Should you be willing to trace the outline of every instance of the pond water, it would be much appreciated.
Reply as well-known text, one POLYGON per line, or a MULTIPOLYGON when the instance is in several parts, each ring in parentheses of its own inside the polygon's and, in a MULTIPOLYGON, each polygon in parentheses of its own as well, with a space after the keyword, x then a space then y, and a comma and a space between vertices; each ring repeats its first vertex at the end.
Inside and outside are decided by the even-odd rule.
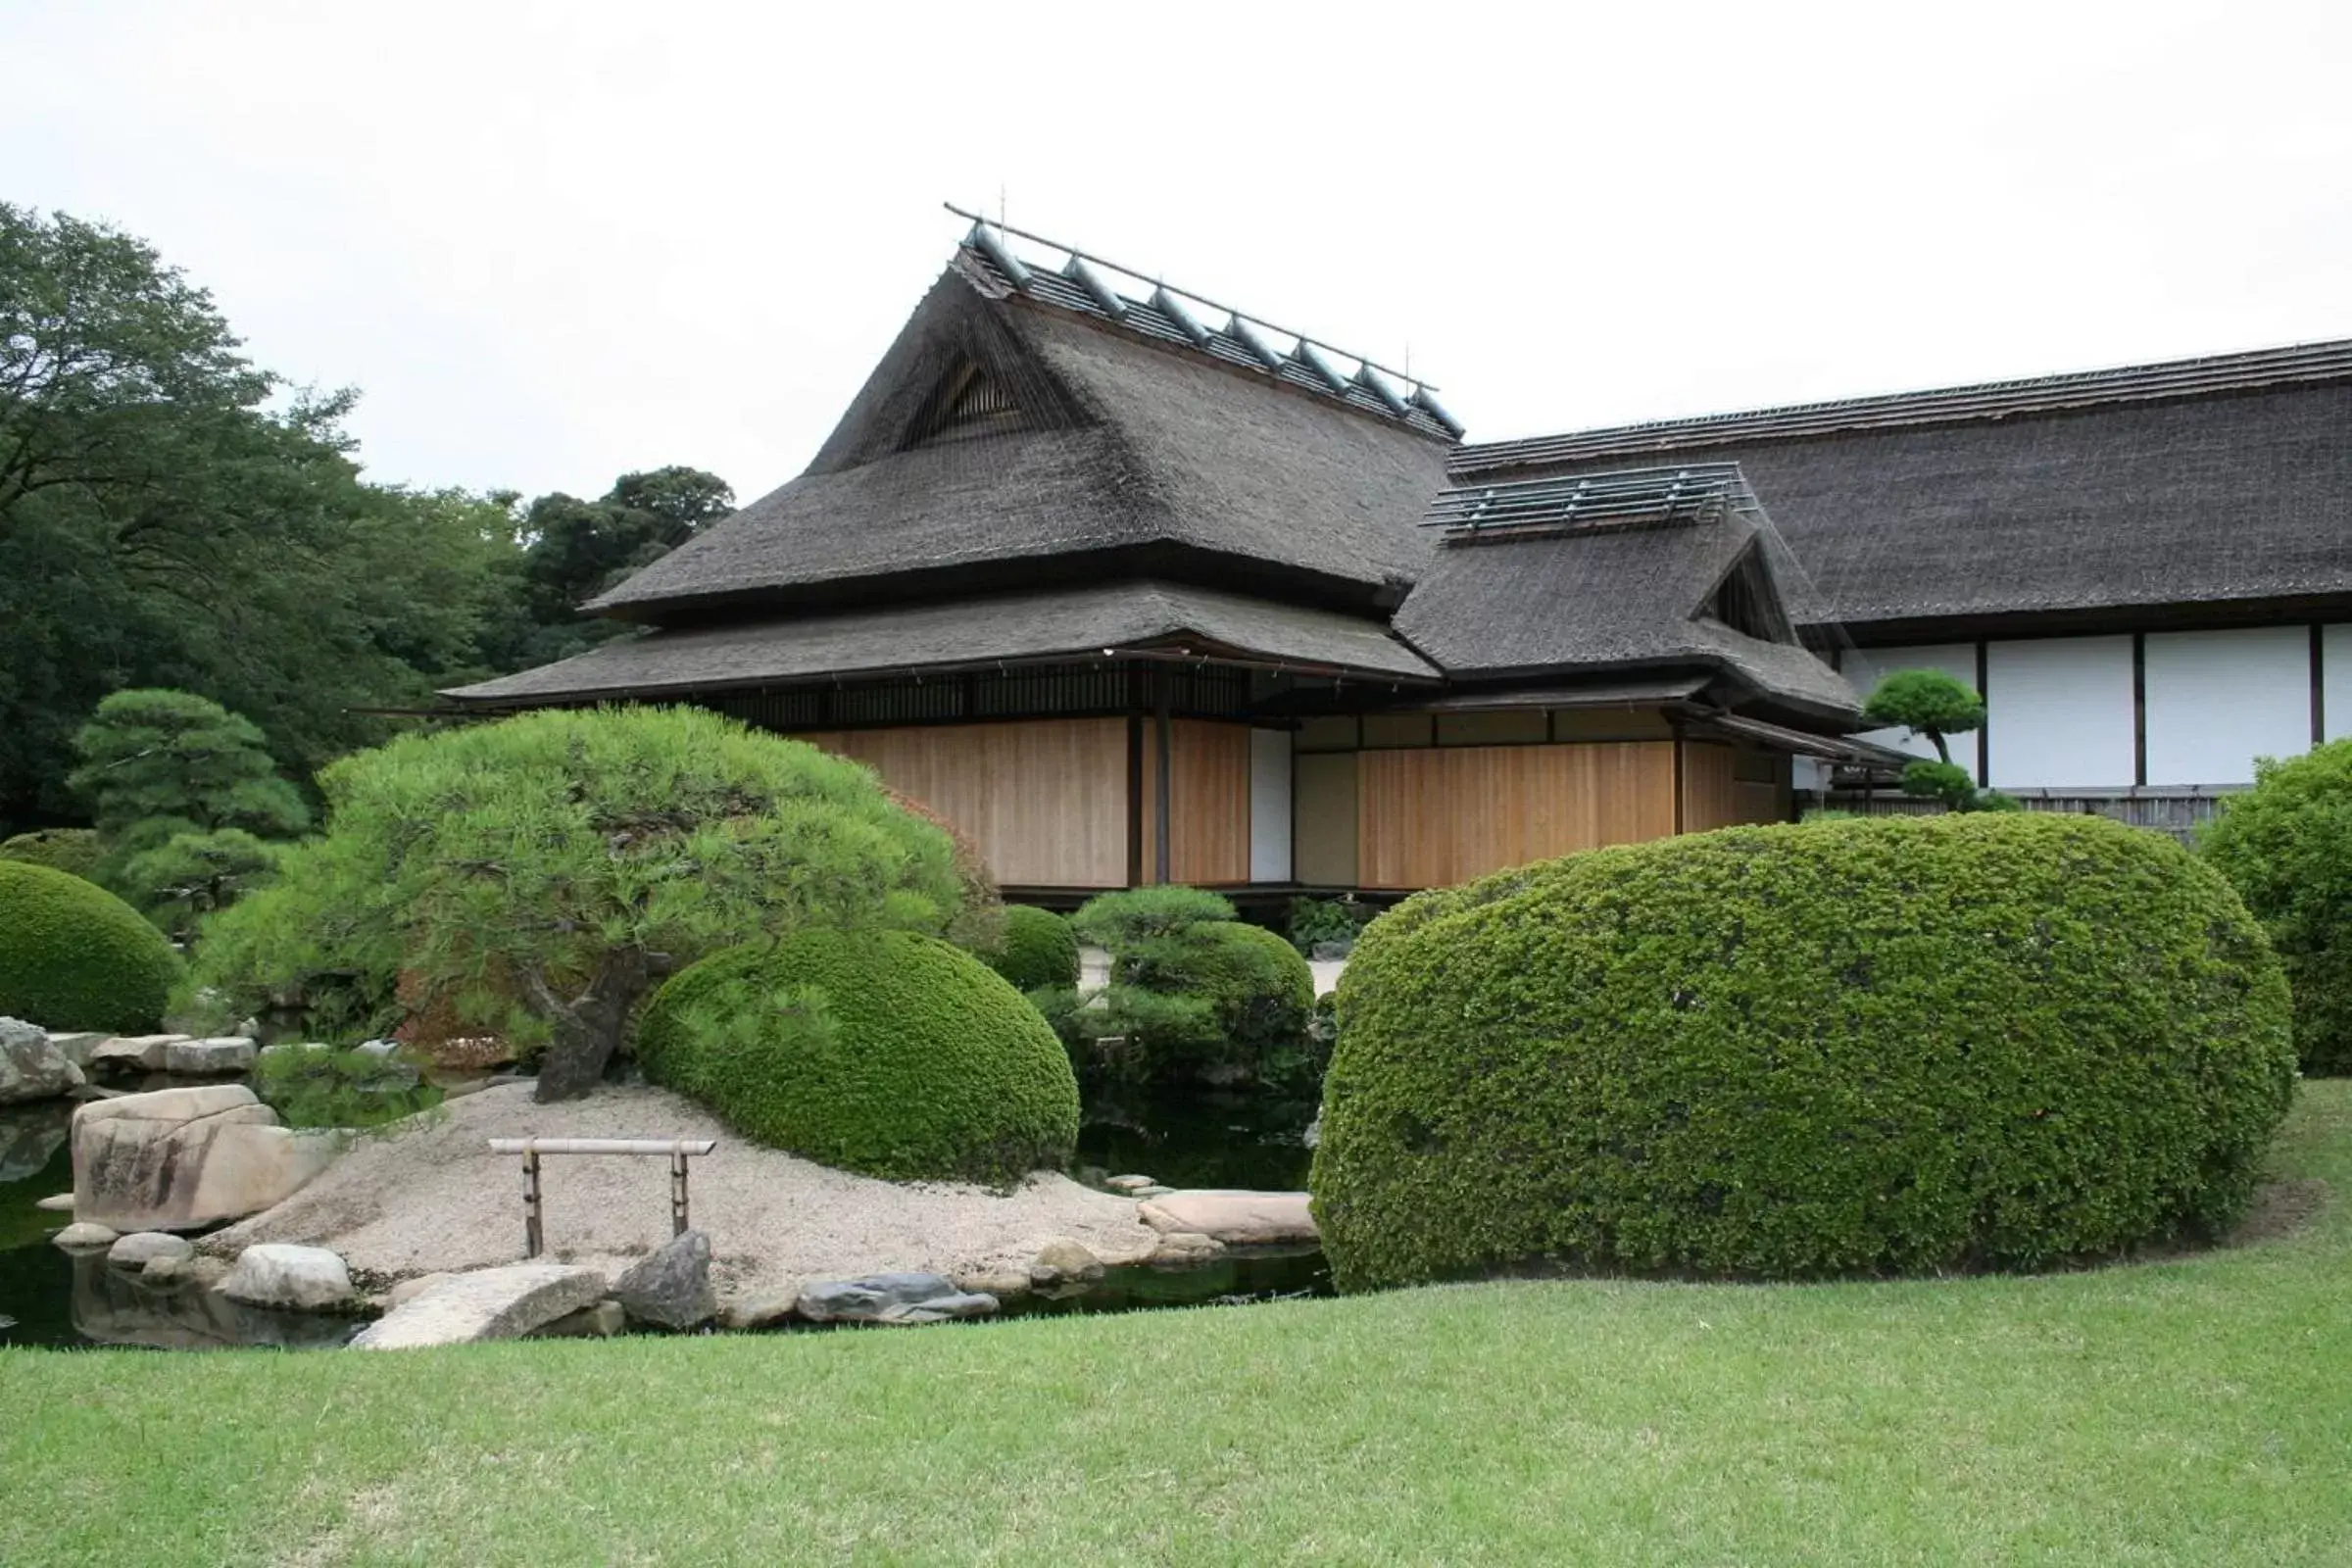
POLYGON ((1123 1101, 1102 1096, 1089 1104, 1079 1139, 1077 1159, 1081 1175, 1148 1174, 1168 1187, 1303 1191, 1313 1153, 1304 1141, 1317 1106, 1313 1102, 1278 1101, 1240 1093, 1203 1090, 1190 1093, 1163 1091, 1123 1101))
POLYGON ((326 1348, 344 1344, 360 1326, 350 1319, 251 1309, 193 1286, 152 1287, 134 1273, 109 1267, 103 1253, 68 1254, 48 1240, 71 1217, 35 1207, 38 1199, 72 1190, 72 1169, 67 1134, 72 1104, 55 1103, 0 1109, 0 1346, 92 1347, 117 1346, 178 1349, 239 1347, 326 1348))
MULTIPOLYGON (((37 1200, 72 1190, 68 1102, 0 1109, 0 1346, 313 1348, 342 1346, 360 1326, 354 1319, 245 1308, 198 1286, 151 1286, 135 1273, 109 1267, 102 1253, 69 1255, 49 1241, 71 1216, 35 1207, 37 1200)), ((1077 1174, 1084 1180, 1140 1172, 1174 1187, 1303 1189, 1311 1153, 1302 1141, 1312 1104, 1270 1104, 1243 1095, 1206 1093, 1135 1104, 1092 1106, 1080 1140, 1077 1174)), ((1008 1302, 1004 1317, 1104 1312, 1183 1305, 1219 1304, 1333 1294, 1321 1251, 1310 1247, 1236 1250, 1200 1267, 1172 1271, 1142 1266, 1112 1269, 1097 1284, 1065 1294, 1036 1294, 1008 1302)))

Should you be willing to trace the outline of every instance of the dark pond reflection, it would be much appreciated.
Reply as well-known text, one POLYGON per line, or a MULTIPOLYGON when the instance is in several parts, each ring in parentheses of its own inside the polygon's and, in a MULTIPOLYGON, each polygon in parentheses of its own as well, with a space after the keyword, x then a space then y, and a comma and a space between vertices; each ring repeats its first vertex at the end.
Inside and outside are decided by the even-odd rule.
POLYGON ((0 1109, 0 1346, 90 1347, 100 1345, 180 1349, 241 1347, 328 1348, 346 1343, 361 1324, 348 1318, 271 1311, 239 1305, 195 1283, 152 1285, 136 1272, 112 1268, 102 1252, 68 1254, 48 1240, 72 1216, 35 1207, 38 1199, 72 1190, 68 1102, 0 1109))

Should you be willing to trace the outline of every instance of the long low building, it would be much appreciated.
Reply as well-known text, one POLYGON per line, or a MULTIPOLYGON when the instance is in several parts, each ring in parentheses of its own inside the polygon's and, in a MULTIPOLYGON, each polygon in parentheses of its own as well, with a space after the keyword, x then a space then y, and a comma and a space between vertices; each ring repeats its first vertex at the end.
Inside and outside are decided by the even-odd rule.
POLYGON ((2049 808, 2094 809, 2178 828, 2252 778, 2252 763, 2352 728, 2352 343, 1473 445, 1426 385, 1069 250, 975 224, 808 470, 584 607, 647 628, 573 659, 446 694, 471 711, 623 701, 699 703, 858 759, 969 832, 1009 887, 1041 897, 1167 880, 1240 888, 1412 890, 1580 848, 1791 815, 1807 793, 1886 779, 1908 740, 1861 731, 1860 693, 1888 668, 1940 666, 1985 692, 1991 718, 1975 739, 1979 780, 2049 808))

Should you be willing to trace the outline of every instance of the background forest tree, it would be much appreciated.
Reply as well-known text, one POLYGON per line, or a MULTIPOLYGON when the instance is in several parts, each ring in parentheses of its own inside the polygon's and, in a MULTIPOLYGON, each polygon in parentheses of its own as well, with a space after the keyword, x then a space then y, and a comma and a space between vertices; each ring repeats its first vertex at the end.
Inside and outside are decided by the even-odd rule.
POLYGON ((577 651, 622 630, 579 620, 571 606, 678 543, 732 506, 729 488, 715 476, 677 466, 623 476, 599 502, 378 485, 366 481, 343 422, 357 394, 298 389, 251 362, 211 297, 141 240, 107 225, 0 203, 0 828, 80 820, 83 807, 67 785, 74 735, 108 693, 127 687, 170 687, 199 694, 260 720, 288 775, 304 780, 332 757, 384 739, 398 721, 383 711, 424 705, 434 690, 577 651))

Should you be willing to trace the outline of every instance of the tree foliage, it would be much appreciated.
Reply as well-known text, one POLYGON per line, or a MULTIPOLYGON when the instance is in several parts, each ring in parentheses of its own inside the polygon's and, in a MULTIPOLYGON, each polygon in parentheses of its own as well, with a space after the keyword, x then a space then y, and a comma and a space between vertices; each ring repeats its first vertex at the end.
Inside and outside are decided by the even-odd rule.
POLYGON ((501 662, 516 667, 566 658, 631 630, 626 623, 581 616, 576 607, 657 560, 734 509, 732 490, 719 476, 687 466, 675 466, 621 475, 602 498, 587 502, 558 491, 538 498, 522 513, 517 528, 524 547, 518 571, 522 616, 516 639, 502 649, 501 662))
POLYGON ((1981 728, 1986 714, 1983 698, 1963 682, 1941 670, 1922 668, 1893 671, 1882 679, 1865 702, 1864 716, 1881 725, 1902 727, 1931 741, 1942 761, 1951 761, 1946 737, 1981 728))
POLYGON ((169 686, 200 691, 235 710, 267 714, 281 758, 298 774, 388 732, 387 719, 367 710, 416 704, 437 686, 487 672, 483 635, 512 621, 517 541, 505 507, 458 492, 415 492, 364 484, 340 425, 352 394, 297 392, 249 361, 209 295, 138 239, 105 225, 0 204, 0 817, 70 819, 75 804, 64 781, 72 734, 105 694, 124 687, 169 686))
POLYGON ((170 689, 133 689, 107 696, 74 741, 80 763, 68 781, 92 807, 102 853, 93 874, 105 885, 172 929, 183 933, 196 916, 226 905, 270 867, 272 852, 265 840, 293 837, 308 827, 309 813, 299 794, 277 771, 259 727, 205 698, 170 689))
POLYGON ((222 988, 239 1004, 322 981, 369 1004, 392 995, 397 975, 415 974, 419 996, 452 1003, 461 1020, 524 1045, 545 1045, 538 1098, 554 1101, 587 1093, 623 1038, 638 1003, 665 972, 716 949, 810 926, 941 932, 956 918, 962 896, 948 836, 894 807, 866 768, 700 710, 614 709, 588 712, 546 711, 432 735, 411 735, 334 764, 319 779, 330 808, 325 833, 283 856, 277 881, 207 922, 198 980, 222 988))
POLYGON ((1984 701, 1974 689, 1941 670, 1924 668, 1893 671, 1883 678, 1864 703, 1863 715, 1879 725, 1901 728, 1930 741, 1936 751, 1936 761, 1919 760, 1906 765, 1902 774, 1902 790, 1913 797, 1936 800, 1954 811, 2014 808, 2015 803, 1995 792, 1979 790, 1971 771, 1952 760, 1948 738, 1981 728, 1986 716, 1984 701))

